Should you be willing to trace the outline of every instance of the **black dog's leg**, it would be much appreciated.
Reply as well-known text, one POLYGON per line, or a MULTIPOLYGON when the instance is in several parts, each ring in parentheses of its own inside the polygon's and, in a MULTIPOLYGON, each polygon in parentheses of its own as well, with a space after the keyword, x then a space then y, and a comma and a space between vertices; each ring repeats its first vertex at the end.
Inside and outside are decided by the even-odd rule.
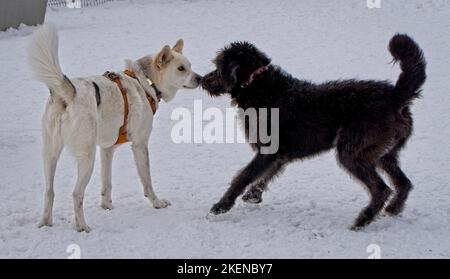
POLYGON ((265 190, 266 190, 267 186, 267 182, 265 181, 260 181, 253 185, 252 185, 248 191, 242 196, 243 201, 247 203, 258 204, 262 202, 262 195, 265 190))
POLYGON ((396 154, 391 154, 391 153, 382 157, 380 161, 381 168, 388 174, 392 181, 396 189, 396 194, 394 198, 390 202, 387 206, 385 210, 388 214, 397 215, 401 213, 403 209, 409 194, 413 187, 411 182, 401 169, 396 154))
POLYGON ((263 178, 252 185, 244 195, 242 198, 244 202, 256 204, 258 204, 262 202, 262 195, 265 190, 266 190, 269 183, 277 174, 281 172, 285 163, 280 160, 278 160, 275 166, 271 168, 265 173, 263 178))
POLYGON ((249 184, 253 183, 258 180, 262 181, 267 179, 267 177, 273 177, 282 168, 283 164, 278 161, 276 155, 269 155, 257 154, 249 164, 242 170, 238 174, 233 180, 230 187, 219 202, 213 206, 210 212, 216 215, 228 212, 233 206, 237 197, 241 195, 249 184))
POLYGON ((341 153, 339 155, 339 159, 343 167, 344 167, 356 178, 365 184, 371 196, 371 199, 369 205, 361 211, 352 228, 354 230, 358 230, 372 222, 381 210, 392 192, 377 172, 375 166, 371 166, 365 159, 348 157, 341 153))

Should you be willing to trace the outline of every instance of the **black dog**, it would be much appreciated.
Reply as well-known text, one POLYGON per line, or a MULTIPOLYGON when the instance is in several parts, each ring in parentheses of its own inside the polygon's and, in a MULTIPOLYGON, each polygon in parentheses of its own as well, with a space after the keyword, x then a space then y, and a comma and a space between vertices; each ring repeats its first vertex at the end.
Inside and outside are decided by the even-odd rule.
MULTIPOLYGON (((201 85, 213 96, 218 96, 224 93, 230 94, 234 104, 243 109, 254 108, 279 108, 279 151, 275 154, 262 154, 261 149, 264 145, 258 142, 251 144, 257 153, 253 159, 233 180, 230 187, 219 202, 212 207, 211 214, 221 214, 230 210, 238 197, 244 192, 247 186, 251 186, 243 198, 247 202, 257 203, 262 201, 262 193, 270 180, 281 172, 287 163, 300 159, 304 159, 336 147, 338 160, 343 168, 364 184, 371 196, 370 204, 361 211, 352 228, 356 230, 372 222, 377 215, 381 211, 392 192, 377 172, 377 167, 386 172, 397 192, 384 211, 395 216, 401 212, 412 186, 410 181, 400 168, 398 158, 399 152, 405 145, 412 132, 413 120, 409 107, 414 99, 419 97, 421 89, 426 79, 426 64, 422 50, 408 35, 395 35, 390 42, 389 49, 396 62, 400 62, 402 73, 395 85, 385 81, 365 81, 349 80, 328 82, 323 84, 314 84, 308 81, 296 79, 276 66, 270 65, 271 59, 248 42, 236 42, 220 51, 214 61, 217 69, 204 77, 201 85)), ((248 137, 248 125, 245 131, 248 137)))

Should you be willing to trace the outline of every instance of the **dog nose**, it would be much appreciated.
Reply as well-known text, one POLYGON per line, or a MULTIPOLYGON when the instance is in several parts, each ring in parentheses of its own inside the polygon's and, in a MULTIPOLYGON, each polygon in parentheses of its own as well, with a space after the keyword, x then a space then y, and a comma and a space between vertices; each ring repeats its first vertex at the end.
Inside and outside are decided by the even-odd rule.
POLYGON ((195 77, 195 80, 199 83, 202 81, 203 77, 197 74, 195 77))

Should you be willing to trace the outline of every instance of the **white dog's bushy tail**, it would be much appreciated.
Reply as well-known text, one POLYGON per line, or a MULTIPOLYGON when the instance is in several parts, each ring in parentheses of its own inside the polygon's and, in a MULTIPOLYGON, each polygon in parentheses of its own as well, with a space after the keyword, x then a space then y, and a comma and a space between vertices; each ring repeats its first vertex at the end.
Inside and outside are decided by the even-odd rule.
POLYGON ((48 88, 68 104, 74 99, 76 92, 75 88, 71 82, 63 73, 60 66, 58 54, 58 35, 56 26, 52 24, 45 24, 36 31, 33 35, 31 43, 28 49, 29 63, 38 80, 46 84, 48 88))

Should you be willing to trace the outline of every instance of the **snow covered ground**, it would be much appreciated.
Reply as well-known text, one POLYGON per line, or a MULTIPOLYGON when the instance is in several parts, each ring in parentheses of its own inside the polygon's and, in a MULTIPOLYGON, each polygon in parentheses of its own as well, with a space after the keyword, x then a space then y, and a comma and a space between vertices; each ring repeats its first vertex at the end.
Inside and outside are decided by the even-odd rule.
POLYGON ((450 2, 445 0, 383 0, 381 9, 368 9, 365 0, 313 1, 232 0, 152 1, 135 0, 110 3, 99 7, 80 9, 50 9, 45 20, 56 23, 60 30, 60 53, 63 69, 69 77, 100 74, 107 70, 122 70, 124 58, 136 58, 157 51, 166 43, 173 44, 181 36, 185 41, 185 52, 197 72, 204 73, 212 69, 211 60, 219 48, 234 40, 249 40, 273 57, 273 61, 297 76, 318 81, 341 78, 372 78, 397 80, 399 69, 388 64, 391 58, 386 48, 389 40, 396 32, 406 32, 415 38, 425 51, 429 77, 422 98, 414 103, 415 133, 402 157, 403 167, 416 186, 401 218, 382 218, 359 233, 347 229, 368 199, 362 187, 337 166, 332 153, 307 161, 291 165, 281 177, 273 183, 262 204, 255 206, 245 205, 240 200, 229 214, 210 219, 205 218, 209 209, 221 196, 235 172, 246 164, 253 154, 246 144, 173 144, 170 135, 174 122, 170 120, 171 111, 179 106, 193 110, 194 100, 203 100, 203 107, 229 108, 228 98, 211 99, 201 90, 180 92, 172 103, 162 104, 157 114, 150 144, 153 182, 158 195, 171 201, 173 206, 162 210, 153 209, 143 196, 129 146, 123 146, 116 153, 113 176, 113 211, 106 211, 100 208, 99 158, 86 194, 85 209, 87 220, 93 230, 88 234, 74 232, 71 194, 75 180, 75 162, 66 151, 61 158, 56 177, 54 216, 54 227, 37 229, 43 204, 44 181, 41 158, 40 120, 48 94, 44 86, 33 79, 26 61, 26 49, 33 27, 0 33, 0 258, 67 258, 66 248, 71 244, 80 245, 82 258, 364 258, 371 256, 366 249, 371 244, 379 245, 382 258, 450 258, 450 252, 450 150, 448 146, 450 135, 449 49, 450 43, 450 2))

